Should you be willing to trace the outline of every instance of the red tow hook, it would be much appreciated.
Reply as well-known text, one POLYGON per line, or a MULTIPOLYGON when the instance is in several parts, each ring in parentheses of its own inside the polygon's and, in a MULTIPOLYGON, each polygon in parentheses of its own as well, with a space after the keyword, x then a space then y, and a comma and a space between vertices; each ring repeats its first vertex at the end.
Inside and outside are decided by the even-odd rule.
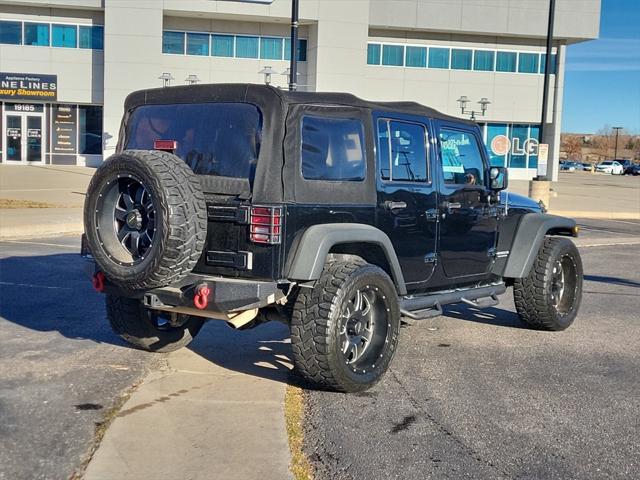
POLYGON ((92 277, 92 283, 93 287, 96 291, 100 293, 104 291, 105 283, 105 277, 102 271, 97 271, 92 277))
POLYGON ((194 304, 197 308, 202 310, 207 308, 209 299, 208 298, 210 290, 207 284, 203 284, 197 287, 196 292, 194 296, 194 304))

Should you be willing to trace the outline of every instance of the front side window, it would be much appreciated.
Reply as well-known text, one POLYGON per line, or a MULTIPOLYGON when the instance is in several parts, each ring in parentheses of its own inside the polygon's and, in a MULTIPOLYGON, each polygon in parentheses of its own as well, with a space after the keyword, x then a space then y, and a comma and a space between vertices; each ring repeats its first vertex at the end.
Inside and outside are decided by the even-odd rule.
POLYGON ((382 180, 409 182, 424 182, 428 181, 426 130, 424 126, 420 124, 390 120, 378 120, 378 152, 379 172, 382 180))
POLYGON ((475 185, 483 186, 485 183, 485 168, 479 144, 475 136, 471 133, 447 128, 440 129, 439 139, 441 154, 441 163, 445 184, 470 186, 475 185))
POLYGON ((302 175, 307 180, 344 181, 360 181, 365 179, 365 165, 364 130, 362 122, 357 119, 310 116, 304 116, 302 122, 302 138, 301 153, 302 175))
POLYGON ((209 48, 210 38, 209 34, 201 33, 187 33, 186 53, 188 55, 209 56, 209 48))
POLYGON ((52 24, 52 47, 77 48, 77 25, 52 24))
POLYGON ((0 44, 7 44, 20 45, 22 42, 22 26, 21 22, 17 21, 0 21, 0 44))
POLYGON ((125 149, 153 150, 155 140, 173 140, 177 142, 175 154, 186 162, 196 174, 252 179, 255 172, 260 146, 262 123, 261 111, 255 106, 247 103, 201 103, 189 104, 145 105, 135 108, 127 120, 125 149))
POLYGON ((50 31, 49 24, 37 23, 31 23, 25 22, 24 27, 24 45, 41 46, 50 46, 50 31))
POLYGON ((184 54, 185 50, 185 32, 180 32, 164 31, 162 39, 162 52, 166 54, 184 54))

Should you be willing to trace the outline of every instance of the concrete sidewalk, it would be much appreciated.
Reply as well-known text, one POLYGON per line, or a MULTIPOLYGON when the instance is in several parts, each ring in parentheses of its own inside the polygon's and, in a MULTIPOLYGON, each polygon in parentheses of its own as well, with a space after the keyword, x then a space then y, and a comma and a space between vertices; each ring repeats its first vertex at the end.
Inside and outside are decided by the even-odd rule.
POLYGON ((286 384, 291 366, 288 328, 280 324, 267 324, 249 331, 233 331, 221 321, 209 321, 191 346, 166 356, 166 367, 150 374, 124 405, 107 431, 84 476, 84 480, 173 480, 177 479, 202 480, 222 479, 227 480, 285 480, 293 477, 289 471, 289 449, 285 428, 283 406, 286 384))

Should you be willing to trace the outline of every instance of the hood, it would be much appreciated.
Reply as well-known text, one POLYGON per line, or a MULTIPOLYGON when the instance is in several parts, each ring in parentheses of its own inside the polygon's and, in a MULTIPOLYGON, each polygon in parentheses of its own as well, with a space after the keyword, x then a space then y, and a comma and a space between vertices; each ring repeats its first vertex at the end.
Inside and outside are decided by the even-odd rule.
POLYGON ((526 196, 506 191, 502 191, 500 194, 500 202, 502 205, 506 205, 510 208, 518 208, 528 210, 535 212, 541 212, 543 211, 540 205, 534 200, 526 196))

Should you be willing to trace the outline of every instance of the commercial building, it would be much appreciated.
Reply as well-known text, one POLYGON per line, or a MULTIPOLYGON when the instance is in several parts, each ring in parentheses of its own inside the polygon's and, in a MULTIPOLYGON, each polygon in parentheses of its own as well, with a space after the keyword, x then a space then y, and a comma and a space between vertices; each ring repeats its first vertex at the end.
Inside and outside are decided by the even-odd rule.
MULTIPOLYGON (((272 67, 271 83, 286 88, 290 43, 288 38, 291 0, 222 1, 218 0, 0 0, 0 43, 1 161, 8 163, 43 163, 77 165, 97 165, 115 149, 125 96, 132 90, 191 82, 264 82, 263 68, 272 67)), ((468 97, 467 110, 475 110, 494 164, 510 166, 512 178, 531 178, 536 173, 543 88, 548 0, 300 0, 300 40, 297 46, 300 89, 316 91, 345 91, 373 100, 414 100, 449 114, 462 116, 458 99, 468 97), (490 103, 483 117, 478 102, 485 97, 490 103)), ((550 158, 558 158, 566 45, 598 37, 601 0, 557 0, 548 121, 543 142, 550 144, 550 158)))

